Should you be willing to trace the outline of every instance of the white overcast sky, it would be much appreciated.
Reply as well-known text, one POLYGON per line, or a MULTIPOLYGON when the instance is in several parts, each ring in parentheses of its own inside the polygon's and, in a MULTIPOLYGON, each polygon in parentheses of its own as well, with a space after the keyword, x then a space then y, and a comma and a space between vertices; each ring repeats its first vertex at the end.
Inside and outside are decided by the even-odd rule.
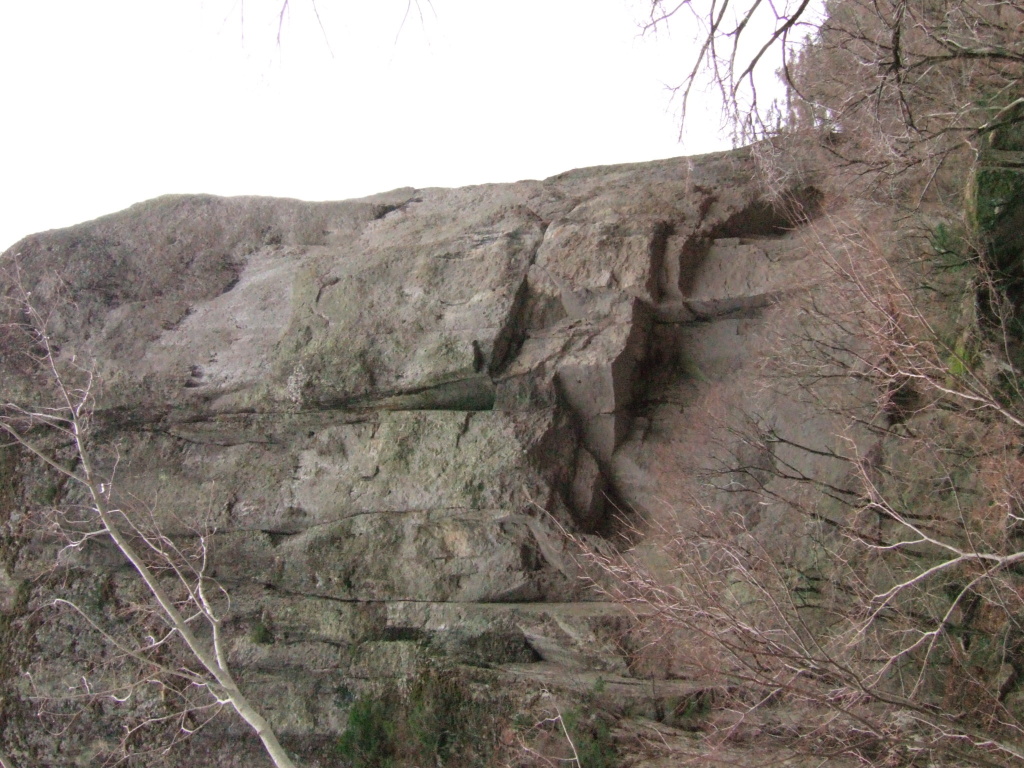
POLYGON ((681 24, 656 38, 638 36, 646 0, 431 0, 404 20, 406 0, 316 0, 327 38, 310 12, 310 0, 292 0, 279 46, 277 42, 277 0, 10 0, 0 22, 0 251, 27 234, 79 222, 167 193, 259 194, 316 200, 353 198, 402 186, 451 186, 544 177, 582 166, 647 160, 726 148, 729 144, 714 112, 692 122, 683 143, 678 142, 677 111, 665 86, 681 78, 692 36, 681 24))

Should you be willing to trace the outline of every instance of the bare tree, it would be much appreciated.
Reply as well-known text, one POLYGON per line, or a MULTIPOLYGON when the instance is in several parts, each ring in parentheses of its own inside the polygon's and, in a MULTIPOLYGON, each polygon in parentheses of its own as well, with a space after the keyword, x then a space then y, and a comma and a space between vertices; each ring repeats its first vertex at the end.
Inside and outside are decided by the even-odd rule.
MULTIPOLYGON (((812 145, 822 150, 818 165, 840 171, 837 189, 883 191, 919 204, 949 160, 985 154, 989 163, 1008 161, 993 154, 992 134, 1019 126, 1024 118, 1021 94, 1024 78, 1023 11, 1018 3, 1002 0, 996 2, 908 0, 768 3, 757 0, 737 4, 722 0, 668 2, 652 0, 646 31, 674 24, 696 30, 697 47, 676 92, 680 95, 683 121, 694 89, 709 86, 717 91, 738 144, 782 135, 802 157, 812 145), (761 95, 776 72, 786 95, 776 99, 761 95)), ((1011 156, 1010 165, 1020 166, 1019 154, 1011 156)))
MULTIPOLYGON (((241 690, 229 667, 220 616, 228 595, 207 573, 208 536, 200 533, 192 550, 187 552, 159 529, 152 515, 114 505, 115 468, 105 473, 98 465, 90 435, 95 383, 89 370, 72 359, 64 360, 55 351, 47 316, 32 303, 32 296, 17 284, 16 306, 2 330, 6 365, 26 364, 33 371, 52 400, 38 405, 7 401, 0 403, 0 432, 6 438, 2 447, 14 447, 34 458, 44 467, 83 490, 85 503, 76 509, 54 510, 45 522, 48 532, 61 540, 65 550, 75 550, 94 540, 106 541, 131 566, 145 596, 145 605, 135 612, 140 616, 157 617, 156 628, 141 632, 142 639, 112 633, 80 603, 58 597, 49 606, 70 610, 125 658, 134 659, 144 672, 141 679, 98 692, 85 685, 80 697, 91 699, 102 697, 123 702, 138 685, 154 683, 169 689, 164 680, 177 679, 189 690, 201 692, 206 701, 182 694, 180 711, 167 716, 148 718, 139 727, 170 720, 180 723, 179 731, 186 732, 183 715, 199 713, 203 721, 228 705, 252 728, 277 768, 292 768, 294 763, 280 743, 272 727, 241 690), (185 665, 165 664, 158 655, 170 645, 182 644, 189 660, 185 665), (64 448, 60 457, 55 446, 64 448)), ((129 738, 135 729, 127 729, 129 738)))
POLYGON ((766 69, 770 77, 784 60, 794 55, 803 44, 806 37, 817 30, 818 3, 807 0, 788 0, 783 3, 771 3, 755 0, 736 4, 726 0, 710 0, 706 2, 651 0, 650 13, 642 28, 645 33, 656 33, 663 28, 680 24, 695 31, 696 53, 692 55, 681 83, 672 89, 680 97, 680 110, 684 121, 694 90, 709 86, 720 98, 724 114, 731 125, 738 143, 747 142, 778 130, 783 113, 776 97, 763 97, 761 91, 772 83, 763 77, 766 69))

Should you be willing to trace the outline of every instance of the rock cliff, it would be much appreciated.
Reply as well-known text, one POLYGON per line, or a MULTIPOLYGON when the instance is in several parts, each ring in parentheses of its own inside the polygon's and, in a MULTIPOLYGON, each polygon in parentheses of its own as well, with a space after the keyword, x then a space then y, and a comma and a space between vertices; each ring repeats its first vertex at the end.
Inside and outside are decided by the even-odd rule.
MULTIPOLYGON (((304 765, 338 765, 334 750, 358 698, 434 674, 458 676, 460 696, 505 723, 543 691, 604 698, 620 713, 659 719, 702 685, 650 667, 640 643, 630 638, 628 612, 590 586, 566 530, 601 549, 625 529, 682 505, 705 447, 708 401, 744 396, 742 372, 760 356, 768 316, 813 277, 797 224, 763 197, 753 180, 751 155, 740 152, 574 171, 550 179, 455 189, 402 189, 354 201, 317 203, 259 198, 163 197, 79 226, 29 237, 2 256, 4 287, 9 299, 23 289, 46 314, 58 358, 77 361, 95 376, 91 438, 108 471, 116 469, 113 502, 183 543, 210 531, 210 571, 231 597, 225 618, 231 661, 245 687, 304 765)), ((49 534, 39 512, 81 502, 81 494, 8 445, 0 450, 3 545, 3 724, 8 750, 26 765, 93 765, 117 753, 127 727, 174 712, 164 692, 140 690, 125 704, 83 696, 88 675, 110 682, 127 669, 104 664, 117 655, 73 613, 51 609, 54 595, 76 601, 113 626, 146 626, 129 568, 99 539, 68 550, 49 534)), ((242 724, 226 713, 165 754, 167 722, 127 739, 142 765, 258 765, 267 760, 242 724)), ((4 401, 38 402, 44 374, 7 352, 0 373, 4 401)), ((481 739, 509 743, 500 724, 480 726, 481 739)), ((813 190, 793 189, 810 208, 813 190)))

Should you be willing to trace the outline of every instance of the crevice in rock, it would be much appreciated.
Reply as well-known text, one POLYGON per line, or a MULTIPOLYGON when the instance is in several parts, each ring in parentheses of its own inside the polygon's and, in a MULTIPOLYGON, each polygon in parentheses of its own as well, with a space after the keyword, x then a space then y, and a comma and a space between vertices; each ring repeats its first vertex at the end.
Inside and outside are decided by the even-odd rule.
POLYGON ((372 395, 363 394, 347 397, 325 397, 314 402, 306 401, 307 407, 300 411, 261 411, 260 414, 277 413, 283 415, 326 413, 351 414, 358 421, 367 421, 366 414, 385 411, 493 411, 495 400, 495 386, 489 375, 482 373, 449 379, 422 386, 405 389, 394 388, 389 390, 378 388, 372 395))
POLYGON ((403 626, 386 626, 383 630, 382 635, 380 639, 386 642, 404 641, 421 642, 428 640, 431 633, 419 628, 403 626))
MULTIPOLYGON (((529 291, 527 278, 528 268, 524 272, 515 293, 504 324, 495 337, 490 362, 487 367, 488 374, 492 379, 501 375, 518 354, 527 336, 527 312, 529 291)), ((536 256, 536 249, 530 260, 531 267, 536 256)))
POLYGON ((649 245, 651 282, 650 280, 650 295, 654 304, 658 304, 667 298, 671 298, 678 293, 678 280, 674 287, 671 283, 672 272, 678 274, 678 263, 670 265, 671 260, 668 250, 669 239, 675 229, 669 222, 657 222, 649 245))
POLYGON ((515 291, 511 305, 506 315, 504 324, 495 336, 489 363, 487 367, 488 374, 493 380, 504 372, 519 353, 527 336, 529 328, 529 272, 534 265, 550 224, 537 217, 542 230, 542 236, 530 254, 515 291))
POLYGON ((241 265, 232 265, 235 269, 235 274, 225 283, 220 292, 221 295, 228 293, 237 286, 241 278, 241 265))
POLYGON ((367 397, 358 398, 327 404, 330 408, 358 410, 409 411, 431 410, 452 411, 493 411, 495 400, 494 384, 490 377, 482 373, 477 375, 454 379, 427 386, 367 397))
POLYGON ((456 437, 456 442, 455 446, 458 450, 462 439, 468 431, 473 412, 466 412, 464 420, 456 437))
POLYGON ((629 324, 629 331, 618 353, 610 360, 598 359, 593 362, 564 364, 558 368, 556 378, 558 389, 567 406, 575 416, 580 429, 582 443, 597 460, 602 469, 606 469, 612 455, 628 431, 639 365, 648 355, 651 316, 647 304, 634 299, 629 324))
POLYGON ((261 530, 261 532, 267 536, 270 543, 273 548, 277 548, 282 543, 291 537, 301 533, 301 531, 267 530, 261 530))
POLYGON ((372 211, 372 220, 380 220, 385 218, 390 214, 401 210, 414 203, 419 203, 423 201, 421 197, 413 196, 400 203, 379 204, 374 207, 372 211))
POLYGON ((703 235, 709 239, 741 237, 782 237, 798 227, 807 223, 820 215, 823 195, 817 188, 809 186, 801 189, 792 190, 781 200, 777 202, 758 200, 732 215, 703 235))
POLYGON ((340 282, 340 278, 336 276, 334 276, 323 279, 319 287, 314 301, 314 305, 318 305, 320 302, 324 291, 340 282))
POLYGON ((681 276, 682 258, 681 254, 673 253, 672 243, 676 230, 672 224, 665 224, 664 234, 660 246, 660 253, 657 257, 658 266, 656 271, 657 285, 656 307, 666 304, 673 304, 682 300, 682 291, 681 276))

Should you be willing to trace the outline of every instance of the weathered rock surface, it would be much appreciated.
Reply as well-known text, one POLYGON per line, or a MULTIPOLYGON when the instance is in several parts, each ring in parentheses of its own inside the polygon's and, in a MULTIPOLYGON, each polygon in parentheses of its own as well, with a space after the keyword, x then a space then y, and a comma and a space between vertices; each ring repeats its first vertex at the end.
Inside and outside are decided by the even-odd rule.
MULTIPOLYGON (((200 528, 212 531, 212 570, 232 598, 226 621, 234 667, 291 748, 309 764, 331 764, 322 748, 341 733, 353 690, 410 675, 430 660, 492 671, 496 685, 580 689, 599 679, 626 698, 683 697, 699 680, 642 686, 625 612, 589 588, 561 528, 596 539, 611 530, 614 509, 646 513, 683 503, 685 456, 700 452, 690 406, 727 385, 757 356, 768 310, 814 278, 785 216, 760 199, 748 156, 741 152, 575 171, 543 181, 452 189, 403 189, 356 201, 317 203, 256 198, 164 197, 80 226, 29 237, 3 256, 4 291, 18 283, 50 318, 51 344, 95 372, 94 440, 109 469, 117 462, 116 502, 186 540, 200 528)), ((52 593, 92 600, 100 615, 127 617, 133 598, 130 572, 98 541, 59 556, 72 575, 45 577, 57 547, 25 528, 33 510, 79 498, 11 448, 3 448, 2 516, 7 526, 2 573, 8 744, 28 765, 85 765, 116 744, 122 715, 112 706, 76 722, 60 739, 26 728, 34 707, 77 687, 83 659, 108 652, 73 617, 38 621, 52 593)), ((150 756, 146 765, 257 765, 259 748, 242 727, 225 717, 167 756, 150 756)), ((0 373, 4 401, 40 399, 40 372, 7 351, 0 373)))

